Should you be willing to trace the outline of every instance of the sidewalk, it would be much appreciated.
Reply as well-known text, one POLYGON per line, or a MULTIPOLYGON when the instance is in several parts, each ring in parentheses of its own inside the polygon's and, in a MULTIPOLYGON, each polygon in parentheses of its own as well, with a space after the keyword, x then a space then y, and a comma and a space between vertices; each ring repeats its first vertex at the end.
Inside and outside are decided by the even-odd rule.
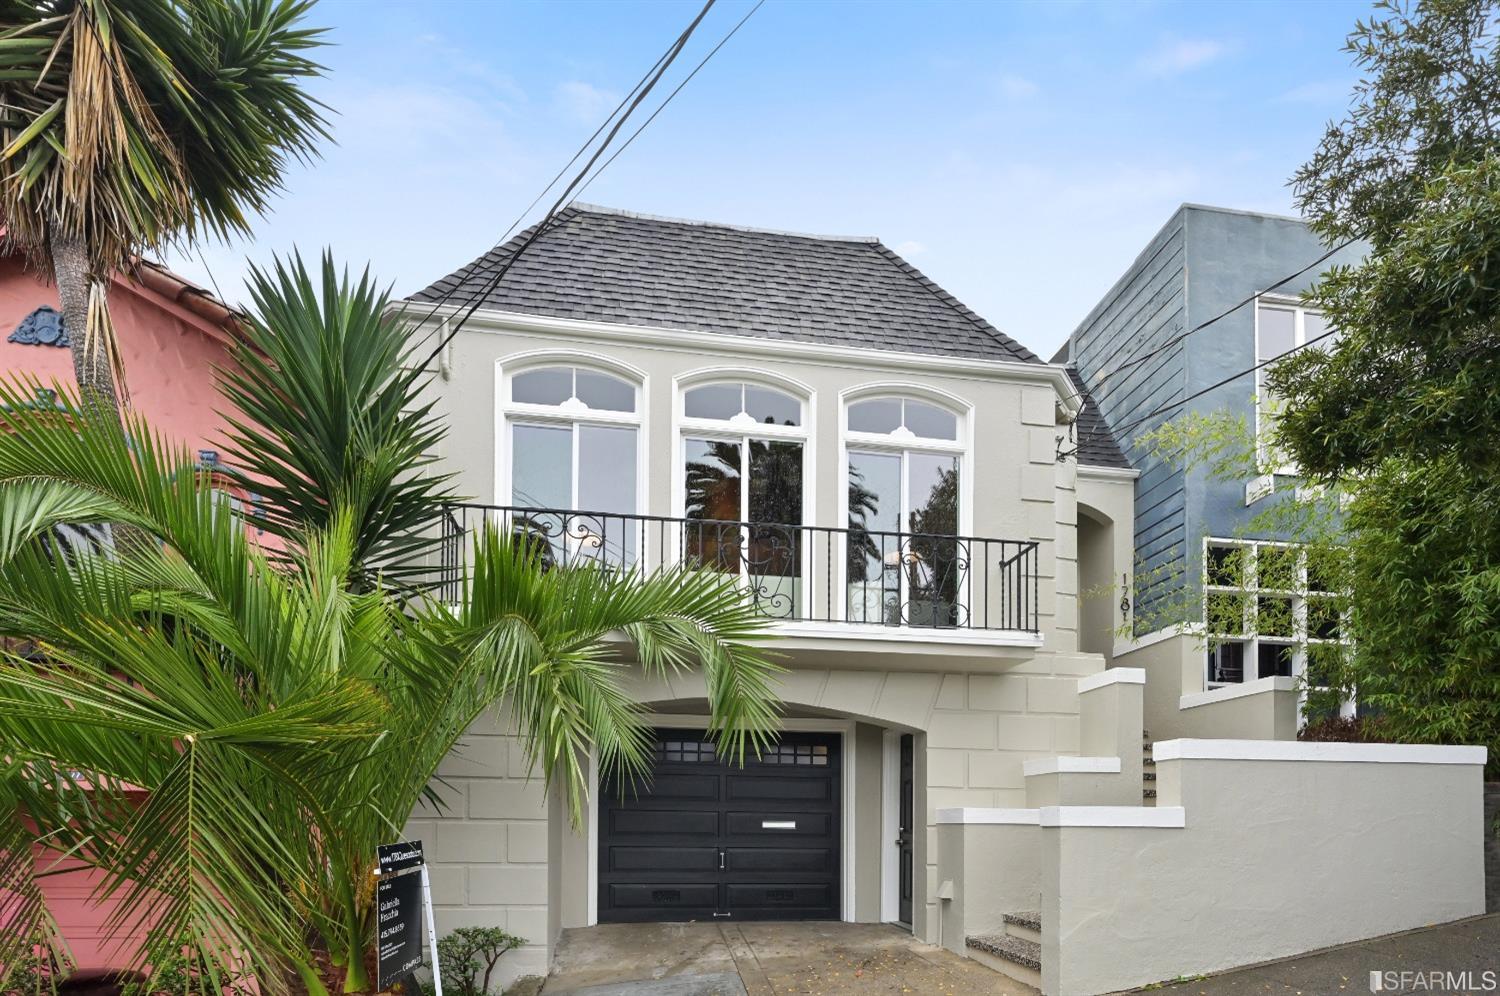
POLYGON ((1196 996, 1239 996, 1268 993, 1313 995, 1372 992, 1437 994, 1500 993, 1500 914, 1378 938, 1200 979, 1161 985, 1140 991, 1180 993, 1196 996), (1372 990, 1371 972, 1383 972, 1380 989, 1372 990), (1400 972, 1421 974, 1401 977, 1400 972), (1442 978, 1427 973, 1447 973, 1442 978))

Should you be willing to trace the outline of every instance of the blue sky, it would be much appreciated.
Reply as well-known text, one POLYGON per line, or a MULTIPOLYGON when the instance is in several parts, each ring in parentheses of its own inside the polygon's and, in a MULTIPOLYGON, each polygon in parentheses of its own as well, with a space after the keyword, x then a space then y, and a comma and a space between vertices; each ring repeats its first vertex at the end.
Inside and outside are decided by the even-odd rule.
MULTIPOLYGON (((1310 154, 1328 119, 1341 115, 1356 75, 1341 45, 1365 3, 1322 2, 1180 3, 840 3, 770 0, 586 194, 587 201, 644 212, 810 232, 879 236, 988 320, 1048 356, 1182 201, 1292 213, 1288 176, 1310 154)), ((376 3, 322 0, 311 17, 329 27, 328 74, 313 91, 337 112, 322 160, 288 174, 285 191, 249 242, 168 256, 174 269, 241 301, 247 264, 296 247, 365 266, 404 295, 488 249, 695 13, 698 3, 376 3)), ((719 0, 667 80, 674 85, 754 2, 719 0)))

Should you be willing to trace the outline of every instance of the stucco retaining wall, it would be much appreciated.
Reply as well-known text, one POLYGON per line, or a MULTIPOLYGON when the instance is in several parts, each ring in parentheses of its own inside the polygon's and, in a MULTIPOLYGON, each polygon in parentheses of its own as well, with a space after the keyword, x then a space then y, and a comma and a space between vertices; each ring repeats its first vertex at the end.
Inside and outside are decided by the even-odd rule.
POLYGON ((1486 895, 1486 911, 1491 913, 1500 912, 1500 782, 1489 782, 1485 788, 1484 826, 1486 837, 1485 853, 1486 895))
POLYGON ((1183 737, 1287 741, 1296 740, 1299 706, 1295 679, 1283 677, 1254 680, 1238 686, 1226 686, 1209 692, 1183 696, 1179 701, 1179 711, 1165 734, 1152 733, 1160 739, 1183 737))
POLYGON ((940 942, 951 951, 967 957, 965 936, 1001 932, 1004 914, 1040 908, 1040 830, 1035 809, 993 810, 992 822, 976 822, 985 819, 984 810, 945 810, 938 812, 938 876, 940 887, 951 887, 953 897, 940 903, 940 942))
POLYGON ((1270 743, 1262 741, 1180 740, 1157 744, 1159 807, 1182 807, 1184 826, 1143 826, 1127 807, 1079 807, 1042 813, 1043 991, 1067 996, 1111 992, 1187 975, 1211 972, 1481 913, 1484 909, 1483 749, 1394 745, 1270 743))

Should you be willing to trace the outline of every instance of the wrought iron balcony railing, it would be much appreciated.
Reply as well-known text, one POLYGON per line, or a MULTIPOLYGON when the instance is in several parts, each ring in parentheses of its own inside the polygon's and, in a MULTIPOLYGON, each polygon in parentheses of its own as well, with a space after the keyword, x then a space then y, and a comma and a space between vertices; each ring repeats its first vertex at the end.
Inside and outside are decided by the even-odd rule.
POLYGON ((738 576, 752 605, 774 620, 942 629, 1038 631, 1038 551, 1036 542, 945 535, 552 509, 456 504, 445 507, 442 523, 441 580, 443 595, 456 601, 465 582, 473 532, 487 522, 534 546, 546 562, 562 567, 590 566, 609 570, 647 572, 683 563, 738 576))

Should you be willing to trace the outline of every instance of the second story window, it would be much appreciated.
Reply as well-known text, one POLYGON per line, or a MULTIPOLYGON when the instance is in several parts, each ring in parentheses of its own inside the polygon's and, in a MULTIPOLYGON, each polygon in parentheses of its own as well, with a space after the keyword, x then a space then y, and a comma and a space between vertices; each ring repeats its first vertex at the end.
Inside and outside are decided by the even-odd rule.
POLYGON ((850 621, 955 626, 967 561, 959 539, 963 455, 957 414, 926 401, 900 397, 882 397, 851 402, 846 415, 848 549, 847 553, 848 615, 850 621))
MULTIPOLYGON (((1256 305, 1256 363, 1269 363, 1305 345, 1326 349, 1331 348, 1336 339, 1321 313, 1293 303, 1281 303, 1271 299, 1261 299, 1256 305)), ((1257 372, 1257 437, 1263 445, 1270 425, 1280 407, 1280 402, 1270 390, 1267 377, 1270 367, 1266 365, 1257 372)))
POLYGON ((551 365, 526 369, 510 376, 504 410, 508 437, 510 506, 540 511, 515 518, 518 526, 547 543, 558 562, 587 558, 634 564, 638 530, 628 517, 638 512, 638 386, 612 373, 571 365, 551 365))
POLYGON ((805 431, 802 399, 779 389, 747 382, 733 381, 690 386, 682 394, 682 484, 685 555, 698 564, 746 577, 758 606, 775 617, 791 618, 799 614, 803 551, 804 455, 805 431))

